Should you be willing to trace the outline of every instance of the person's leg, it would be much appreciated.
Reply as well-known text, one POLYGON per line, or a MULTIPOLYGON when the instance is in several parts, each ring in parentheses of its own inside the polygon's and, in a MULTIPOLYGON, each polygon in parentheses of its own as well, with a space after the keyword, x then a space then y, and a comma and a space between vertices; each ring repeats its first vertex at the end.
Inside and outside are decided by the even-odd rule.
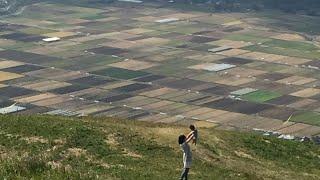
POLYGON ((185 180, 189 180, 188 179, 189 168, 185 168, 185 180))
POLYGON ((185 177, 186 172, 186 168, 183 168, 180 178, 180 180, 183 180, 185 177))

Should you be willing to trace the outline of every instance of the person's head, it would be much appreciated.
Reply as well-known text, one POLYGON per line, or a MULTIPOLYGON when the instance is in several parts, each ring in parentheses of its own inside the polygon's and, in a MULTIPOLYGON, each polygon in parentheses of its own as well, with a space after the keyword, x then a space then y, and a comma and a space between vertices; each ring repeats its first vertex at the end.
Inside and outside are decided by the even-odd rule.
POLYGON ((183 144, 186 140, 186 136, 184 135, 180 135, 178 139, 178 143, 181 144, 183 144))
POLYGON ((194 125, 190 125, 189 128, 193 131, 196 129, 194 125))

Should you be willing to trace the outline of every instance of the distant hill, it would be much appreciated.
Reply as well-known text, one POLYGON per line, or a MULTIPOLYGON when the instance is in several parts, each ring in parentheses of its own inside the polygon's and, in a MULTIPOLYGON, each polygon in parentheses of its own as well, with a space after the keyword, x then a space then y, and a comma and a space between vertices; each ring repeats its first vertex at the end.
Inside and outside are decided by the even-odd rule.
MULTIPOLYGON (((281 10, 288 13, 301 13, 312 16, 316 16, 320 15, 320 0, 253 0, 192 0, 173 0, 173 2, 180 4, 195 4, 199 5, 203 4, 208 10, 221 11, 249 11, 247 10, 259 11, 267 9, 274 9, 281 10)), ((118 0, 41 0, 0 0, 0 15, 13 13, 17 10, 22 6, 33 3, 47 1, 47 2, 70 3, 79 5, 83 5, 94 6, 94 4, 102 4, 115 2, 118 0)), ((143 0, 146 2, 150 1, 157 2, 168 2, 171 0, 143 0)))
POLYGON ((82 5, 85 4, 89 5, 93 3, 107 3, 115 1, 113 0, 0 0, 0 15, 6 15, 14 13, 22 7, 31 4, 41 2, 52 2, 65 3, 82 4, 82 5))
MULTIPOLYGON (((209 8, 215 11, 244 11, 253 10, 258 11, 266 9, 274 9, 281 10, 288 13, 303 13, 308 15, 315 16, 320 15, 319 9, 320 9, 320 0, 253 0, 198 0, 176 0, 175 2, 179 3, 196 4, 205 4, 209 8)), ((166 1, 168 0, 163 0, 166 1)))
MULTIPOLYGON (((168 179, 178 179, 181 168, 182 154, 177 142, 178 135, 188 132, 187 126, 158 124, 106 118, 95 119, 88 117, 83 119, 48 116, 0 116, 0 177, 7 179, 121 179, 129 180, 168 179)), ((200 140, 196 148, 192 146, 194 158, 190 179, 253 179, 290 179, 305 180, 320 179, 320 147, 313 144, 282 140, 248 133, 244 133, 223 131, 212 128, 199 128, 200 140)))

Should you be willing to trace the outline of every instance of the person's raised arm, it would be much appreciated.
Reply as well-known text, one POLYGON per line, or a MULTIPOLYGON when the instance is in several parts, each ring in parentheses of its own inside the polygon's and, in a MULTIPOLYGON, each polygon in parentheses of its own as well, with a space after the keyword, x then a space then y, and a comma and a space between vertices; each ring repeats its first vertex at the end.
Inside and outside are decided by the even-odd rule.
POLYGON ((194 131, 192 131, 187 135, 187 139, 193 135, 194 135, 194 131))
POLYGON ((193 139, 194 135, 193 132, 190 136, 190 137, 187 138, 185 142, 188 143, 193 139))

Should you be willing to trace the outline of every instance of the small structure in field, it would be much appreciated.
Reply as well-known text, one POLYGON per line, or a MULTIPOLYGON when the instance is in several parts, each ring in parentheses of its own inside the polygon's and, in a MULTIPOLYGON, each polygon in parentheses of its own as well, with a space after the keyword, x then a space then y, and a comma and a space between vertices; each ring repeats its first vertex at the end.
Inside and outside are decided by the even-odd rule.
POLYGON ((125 2, 138 3, 143 3, 143 1, 139 0, 117 0, 120 2, 125 2))
POLYGON ((179 20, 178 18, 167 18, 165 19, 157 20, 154 22, 161 23, 167 23, 176 21, 180 21, 179 20))
POLYGON ((45 42, 54 42, 62 40, 58 37, 48 37, 50 38, 47 38, 41 39, 45 42))

